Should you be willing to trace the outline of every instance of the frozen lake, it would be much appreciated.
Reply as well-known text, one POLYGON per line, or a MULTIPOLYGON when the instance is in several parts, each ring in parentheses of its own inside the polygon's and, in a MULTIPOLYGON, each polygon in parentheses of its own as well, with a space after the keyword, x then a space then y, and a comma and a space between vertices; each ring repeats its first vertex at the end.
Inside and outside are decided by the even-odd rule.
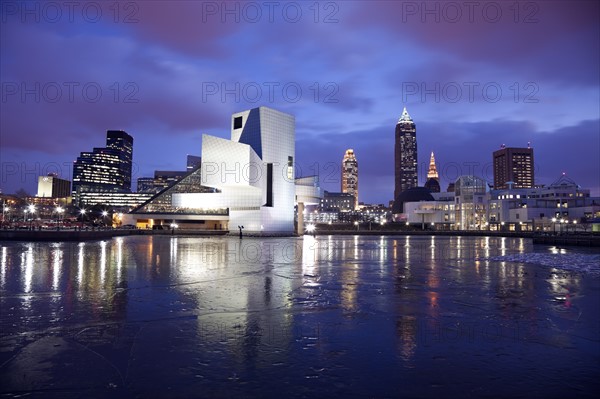
POLYGON ((0 397, 58 398, 135 397, 144 398, 287 397, 586 397, 600 387, 600 253, 594 249, 533 246, 528 238, 327 236, 292 238, 271 238, 134 236, 106 241, 79 243, 46 243, 0 242, 0 397))

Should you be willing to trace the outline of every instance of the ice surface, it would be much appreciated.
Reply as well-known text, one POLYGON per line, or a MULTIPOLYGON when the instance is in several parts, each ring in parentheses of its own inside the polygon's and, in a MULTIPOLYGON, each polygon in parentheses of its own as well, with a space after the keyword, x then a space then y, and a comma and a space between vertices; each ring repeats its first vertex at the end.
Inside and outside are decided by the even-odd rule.
POLYGON ((599 323, 600 279, 597 273, 598 253, 586 248, 564 249, 535 245, 523 238, 462 237, 378 237, 368 236, 273 238, 135 236, 107 241, 79 243, 0 242, 0 396, 5 397, 74 398, 102 398, 325 397, 592 397, 599 384, 600 327, 599 323))

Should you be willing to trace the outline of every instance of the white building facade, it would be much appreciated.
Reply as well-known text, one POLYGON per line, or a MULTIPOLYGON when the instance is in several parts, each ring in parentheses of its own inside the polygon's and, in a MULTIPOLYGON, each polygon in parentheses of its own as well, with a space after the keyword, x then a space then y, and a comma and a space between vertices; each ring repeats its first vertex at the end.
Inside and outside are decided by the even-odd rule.
MULTIPOLYGON (((294 233, 295 184, 294 177, 295 147, 295 116, 265 107, 260 107, 233 114, 231 118, 231 140, 204 134, 202 138, 202 160, 200 170, 192 173, 199 174, 200 186, 195 185, 193 190, 184 189, 178 190, 178 183, 163 195, 164 199, 156 198, 133 212, 138 224, 143 223, 153 226, 160 218, 160 224, 176 224, 180 221, 189 219, 198 221, 193 228, 202 228, 201 222, 209 229, 236 231, 240 228, 245 232, 270 233, 294 233)), ((189 175, 181 181, 192 180, 195 176, 189 175)))

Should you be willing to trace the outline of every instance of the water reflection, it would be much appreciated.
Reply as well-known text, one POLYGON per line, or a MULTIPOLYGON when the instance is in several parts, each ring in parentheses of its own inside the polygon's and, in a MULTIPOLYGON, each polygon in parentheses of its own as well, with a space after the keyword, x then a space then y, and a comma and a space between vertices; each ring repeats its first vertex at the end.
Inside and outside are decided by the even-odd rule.
POLYGON ((5 289, 7 270, 7 247, 3 246, 1 251, 0 260, 0 288, 5 289))
POLYGON ((101 243, 100 241, 100 262, 99 260, 100 266, 100 283, 102 286, 105 284, 106 272, 106 241, 102 241, 101 243))
MULTIPOLYGON (((337 237, 329 236, 263 239, 229 237, 209 238, 158 236, 135 236, 105 241, 55 244, 9 243, 0 249, 2 336, 0 351, 10 359, 40 335, 59 334, 104 356, 123 376, 123 386, 134 391, 131 396, 148 397, 161 390, 167 381, 173 388, 172 396, 194 396, 187 389, 204 393, 216 388, 216 381, 236 386, 243 394, 246 386, 288 386, 307 381, 315 382, 301 396, 335 395, 346 379, 374 381, 385 372, 392 382, 400 377, 429 378, 405 373, 426 364, 447 362, 464 371, 466 365, 494 374, 494 363, 514 345, 524 344, 459 335, 456 326, 467 326, 468 331, 495 331, 520 322, 518 331, 539 335, 540 320, 551 320, 557 327, 542 332, 548 336, 576 325, 586 333, 595 320, 591 312, 582 312, 586 301, 597 301, 598 295, 579 274, 517 261, 482 259, 497 255, 527 253, 535 250, 529 240, 486 237, 337 237), (355 370, 375 353, 386 368, 365 366, 360 373, 355 370)), ((574 352, 586 367, 591 364, 580 340, 568 336, 570 352, 548 345, 543 348, 566 365, 574 352)), ((538 368, 537 385, 553 374, 546 356, 540 360, 535 350, 518 352, 528 366, 538 368)), ((511 362, 517 376, 527 371, 511 362)), ((451 378, 466 381, 469 377, 456 373, 451 378)), ((502 363, 502 373, 513 370, 502 363)), ((569 377, 578 378, 575 370, 569 377)))
POLYGON ((22 252, 21 257, 21 263, 24 277, 23 282, 23 292, 27 293, 31 292, 32 288, 33 270, 34 272, 34 258, 33 245, 29 243, 26 247, 27 249, 22 252))
POLYGON ((53 275, 53 279, 52 290, 59 290, 59 285, 61 274, 61 269, 63 261, 63 251, 61 248, 61 244, 55 244, 52 253, 53 260, 52 265, 53 275))
POLYGON ((80 293, 84 283, 85 252, 85 246, 86 244, 82 242, 83 243, 79 243, 78 248, 77 274, 77 281, 80 293))

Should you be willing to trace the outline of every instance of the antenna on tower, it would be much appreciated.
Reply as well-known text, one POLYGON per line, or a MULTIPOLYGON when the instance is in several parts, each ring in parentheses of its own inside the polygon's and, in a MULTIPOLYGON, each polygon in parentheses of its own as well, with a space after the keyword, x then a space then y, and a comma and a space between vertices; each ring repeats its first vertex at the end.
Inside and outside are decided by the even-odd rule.
POLYGON ((532 148, 531 147, 531 143, 532 142, 528 141, 527 146, 528 149, 532 148))

